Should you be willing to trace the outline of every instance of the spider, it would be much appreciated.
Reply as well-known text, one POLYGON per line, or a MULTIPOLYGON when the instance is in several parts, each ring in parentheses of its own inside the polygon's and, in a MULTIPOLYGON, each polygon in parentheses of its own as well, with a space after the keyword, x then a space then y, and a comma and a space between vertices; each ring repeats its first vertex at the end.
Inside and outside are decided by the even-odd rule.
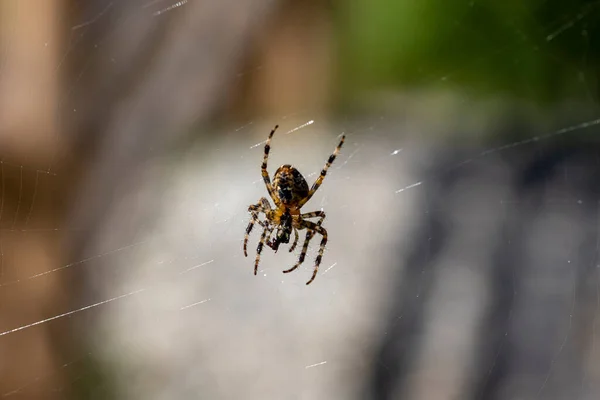
POLYGON ((280 243, 289 243, 293 231, 295 238, 289 250, 290 253, 296 248, 298 241, 298 230, 306 229, 307 231, 298 262, 291 268, 282 272, 289 273, 298 268, 304 261, 310 240, 318 232, 322 237, 312 276, 306 285, 310 284, 316 277, 322 258, 327 240, 327 231, 321 225, 326 215, 322 210, 300 214, 300 210, 310 199, 321 185, 329 168, 339 153, 345 139, 345 135, 342 136, 340 142, 326 163, 319 176, 310 189, 305 179, 297 169, 288 164, 280 166, 276 171, 271 182, 267 169, 267 162, 270 149, 270 142, 279 125, 276 125, 271 131, 265 144, 263 161, 261 171, 268 193, 275 205, 274 210, 265 196, 260 198, 258 203, 249 206, 248 211, 252 216, 246 230, 243 246, 244 254, 247 258, 247 243, 254 224, 257 223, 264 228, 258 244, 254 270, 254 275, 257 275, 261 252, 265 243, 277 253, 280 243), (265 220, 261 221, 258 215, 264 212, 265 220), (308 221, 309 218, 318 218, 317 222, 308 221), (276 233, 271 241, 271 235, 276 228, 276 233))

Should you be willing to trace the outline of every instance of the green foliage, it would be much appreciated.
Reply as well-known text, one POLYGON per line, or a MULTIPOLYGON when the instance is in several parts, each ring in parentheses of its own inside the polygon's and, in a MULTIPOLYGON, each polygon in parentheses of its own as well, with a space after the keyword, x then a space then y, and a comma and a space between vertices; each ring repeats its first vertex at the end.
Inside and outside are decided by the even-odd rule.
POLYGON ((543 102, 579 97, 596 98, 596 72, 600 48, 594 45, 598 36, 598 5, 589 1, 531 0, 480 1, 462 0, 351 0, 338 4, 336 18, 340 49, 340 88, 343 98, 352 98, 365 90, 448 85, 495 96, 513 96, 543 102))

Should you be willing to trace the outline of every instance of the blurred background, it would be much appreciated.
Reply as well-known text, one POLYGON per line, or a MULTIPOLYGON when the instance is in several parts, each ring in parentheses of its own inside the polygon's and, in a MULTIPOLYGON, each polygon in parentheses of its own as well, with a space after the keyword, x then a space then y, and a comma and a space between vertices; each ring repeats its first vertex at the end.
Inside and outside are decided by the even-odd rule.
POLYGON ((214 1, 0 0, 0 398, 30 399, 600 399, 600 112, 598 108, 600 53, 600 5, 597 1, 517 0, 504 1, 280 0, 214 1), (269 172, 286 163, 295 165, 312 184, 343 132, 348 138, 322 186, 303 211, 325 210, 329 240, 316 281, 306 286, 319 245, 315 239, 303 266, 289 275, 280 273, 293 265, 299 252, 263 250, 258 276, 252 275, 259 228, 252 232, 247 259, 241 250, 250 205, 267 195, 260 173, 264 141, 275 123, 281 127, 272 141, 269 172))

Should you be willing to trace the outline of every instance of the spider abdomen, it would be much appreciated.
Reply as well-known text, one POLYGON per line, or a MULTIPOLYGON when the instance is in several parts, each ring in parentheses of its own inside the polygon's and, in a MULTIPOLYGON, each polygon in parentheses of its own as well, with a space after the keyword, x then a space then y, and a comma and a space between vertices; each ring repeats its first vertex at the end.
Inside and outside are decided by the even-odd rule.
POLYGON ((279 167, 275 173, 273 180, 273 186, 275 193, 283 205, 295 205, 308 196, 309 190, 308 184, 300 172, 295 168, 287 164, 279 167))

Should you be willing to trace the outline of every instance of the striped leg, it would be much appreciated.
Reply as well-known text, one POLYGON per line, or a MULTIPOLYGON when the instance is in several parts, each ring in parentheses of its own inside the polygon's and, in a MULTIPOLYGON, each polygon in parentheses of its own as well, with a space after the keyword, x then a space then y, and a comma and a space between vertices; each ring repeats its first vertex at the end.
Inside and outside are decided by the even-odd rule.
POLYGON ((330 156, 319 176, 314 183, 305 199, 300 202, 299 207, 300 207, 310 200, 310 199, 318 189, 322 183, 327 173, 327 171, 339 153, 344 143, 345 139, 345 135, 343 135, 338 145, 330 156))
POLYGON ((311 224, 316 226, 320 228, 321 225, 325 217, 325 213, 323 211, 319 211, 315 212, 307 213, 300 216, 309 218, 312 217, 320 217, 319 221, 316 224, 309 221, 300 220, 299 224, 301 228, 308 228, 302 249, 297 263, 291 268, 287 270, 283 271, 283 273, 288 273, 293 271, 299 267, 304 261, 306 254, 308 250, 308 246, 310 241, 314 235, 314 230, 308 227, 305 223, 311 224))
POLYGON ((255 223, 257 220, 257 214, 253 213, 250 221, 247 227, 245 235, 243 244, 243 248, 244 256, 247 257, 247 243, 249 239, 249 236, 253 228, 255 223))
POLYGON ((271 207, 268 201, 265 197, 262 197, 257 204, 251 205, 248 207, 248 211, 251 212, 262 212, 266 214, 270 211, 271 211, 271 207))
POLYGON ((294 226, 293 231, 294 229, 295 238, 293 243, 289 250, 289 252, 293 252, 293 251, 296 247, 298 242, 299 234, 298 236, 298 231, 294 226))
POLYGON ((266 214, 267 212, 271 211, 270 205, 267 199, 262 197, 257 204, 249 206, 248 211, 252 214, 252 218, 247 227, 244 239, 243 248, 244 254, 247 258, 247 243, 251 232, 255 223, 258 222, 260 226, 266 227, 266 224, 258 219, 258 212, 262 212, 266 214))
POLYGON ((283 273, 288 273, 293 271, 299 267, 304 261, 308 248, 309 243, 313 235, 312 231, 309 230, 306 234, 301 253, 300 252, 299 258, 296 264, 291 268, 287 270, 284 270, 283 273))
POLYGON ((253 211, 251 220, 246 230, 245 236, 244 238, 243 249, 245 257, 247 257, 247 245, 249 238, 249 236, 252 230, 255 223, 257 223, 261 226, 265 228, 267 227, 267 224, 262 221, 261 222, 258 218, 258 214, 254 212, 253 211))
POLYGON ((313 223, 309 221, 304 221, 304 223, 308 229, 310 229, 319 233, 323 236, 320 245, 319 252, 315 260, 315 265, 314 270, 312 276, 306 285, 309 285, 315 278, 317 274, 322 258, 327 240, 327 232, 324 228, 317 224, 313 223))
POLYGON ((270 150, 270 143, 273 136, 279 125, 276 125, 272 130, 269 135, 266 142, 264 149, 264 153, 263 162, 261 168, 261 173, 267 189, 269 194, 276 206, 280 205, 279 204, 277 196, 274 195, 274 192, 267 169, 267 163, 270 150))
POLYGON ((315 212, 310 212, 302 214, 299 216, 303 219, 311 218, 320 217, 320 221, 317 223, 320 225, 325 217, 326 216, 324 211, 313 211, 315 212))
POLYGON ((265 229, 264 229, 257 247, 257 253, 255 263, 254 271, 254 275, 257 275, 257 272, 260 259, 260 255, 262 251, 264 244, 271 232, 271 230, 269 227, 265 227, 265 229))
MULTIPOLYGON (((305 213, 301 215, 302 220, 303 219, 319 217, 319 220, 317 221, 317 225, 321 226, 326 216, 325 212, 323 211, 315 211, 313 212, 305 213)), ((311 240, 314 235, 314 231, 311 231, 311 237, 310 235, 311 240)))

